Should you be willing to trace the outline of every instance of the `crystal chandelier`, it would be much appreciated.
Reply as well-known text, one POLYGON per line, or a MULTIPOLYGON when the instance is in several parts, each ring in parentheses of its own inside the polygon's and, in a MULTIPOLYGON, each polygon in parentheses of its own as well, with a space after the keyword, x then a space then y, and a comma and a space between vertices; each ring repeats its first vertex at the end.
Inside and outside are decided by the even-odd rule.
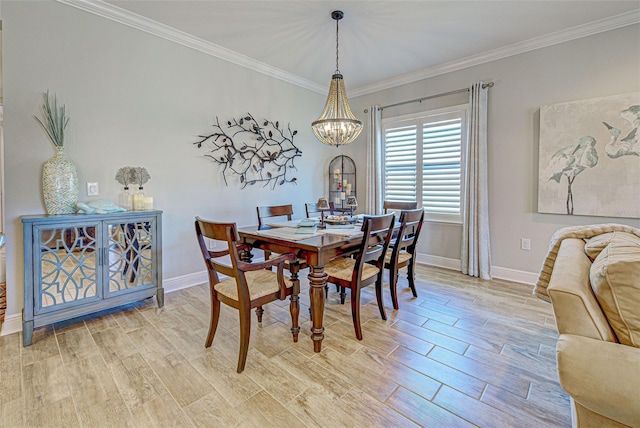
POLYGON ((336 22, 336 70, 332 77, 326 104, 320 118, 312 123, 312 130, 315 136, 323 143, 328 145, 337 146, 345 145, 350 143, 356 139, 362 130, 363 124, 353 114, 348 103, 343 77, 339 70, 339 29, 338 24, 345 14, 341 11, 335 11, 330 15, 336 22))

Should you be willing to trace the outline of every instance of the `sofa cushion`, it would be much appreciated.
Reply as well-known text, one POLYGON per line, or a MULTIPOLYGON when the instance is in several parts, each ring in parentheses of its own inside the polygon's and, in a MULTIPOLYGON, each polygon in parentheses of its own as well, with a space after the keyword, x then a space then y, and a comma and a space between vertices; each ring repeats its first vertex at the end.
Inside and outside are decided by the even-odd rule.
POLYGON ((640 297, 640 237, 622 232, 616 232, 608 244, 595 259, 591 268, 590 277, 592 288, 596 297, 620 343, 631 346, 640 347, 640 297))
POLYGON ((590 259, 593 262, 601 252, 605 248, 607 247, 617 232, 610 232, 595 236, 592 238, 585 240, 586 242, 584 249, 586 254, 590 259))

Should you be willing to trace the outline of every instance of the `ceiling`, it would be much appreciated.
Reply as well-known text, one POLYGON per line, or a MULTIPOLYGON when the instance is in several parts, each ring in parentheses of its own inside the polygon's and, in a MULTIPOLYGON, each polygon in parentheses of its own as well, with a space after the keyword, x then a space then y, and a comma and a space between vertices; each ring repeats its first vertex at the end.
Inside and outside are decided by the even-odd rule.
POLYGON ((83 8, 157 34, 176 41, 185 40, 195 48, 321 92, 326 90, 335 67, 335 21, 329 16, 332 10, 342 10, 346 14, 340 22, 340 68, 351 97, 533 49, 640 22, 640 1, 578 1, 530 1, 522 0, 500 1, 418 1, 267 1, 112 0, 93 2, 82 0, 58 0, 64 3, 83 8))

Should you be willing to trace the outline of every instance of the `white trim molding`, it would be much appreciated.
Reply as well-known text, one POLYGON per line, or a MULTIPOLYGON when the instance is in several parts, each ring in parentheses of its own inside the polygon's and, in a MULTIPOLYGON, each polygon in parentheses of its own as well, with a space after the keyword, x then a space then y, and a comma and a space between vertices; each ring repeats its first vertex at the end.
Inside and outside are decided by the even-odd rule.
POLYGON ((461 261, 458 259, 454 259, 431 255, 423 253, 418 253, 416 259, 416 263, 432 266, 453 270, 460 272, 461 270, 461 261))
POLYGON ((3 336, 22 331, 22 313, 18 313, 16 314, 6 314, 4 322, 2 325, 1 330, 0 336, 3 336))
MULTIPOLYGON (((58 2, 82 10, 185 46, 235 64, 320 94, 326 94, 326 86, 262 62, 168 26, 128 11, 100 0, 55 0, 58 2)), ((511 56, 626 26, 640 23, 640 10, 629 12, 578 26, 464 58, 398 76, 358 88, 349 90, 350 97, 360 96, 478 65, 511 56)))
POLYGON ((567 29, 500 48, 473 55, 457 60, 430 67, 350 90, 349 93, 352 98, 372 93, 463 69, 539 49, 619 28, 640 23, 640 10, 629 12, 567 29))
POLYGON ((303 88, 322 94, 326 93, 327 87, 276 67, 272 66, 236 52, 166 25, 125 10, 116 6, 106 3, 100 0, 55 0, 61 3, 102 17, 173 42, 252 70, 303 88))
POLYGON ((507 280, 515 282, 522 283, 530 285, 535 285, 537 281, 538 277, 538 273, 523 271, 507 268, 492 266, 491 270, 493 278, 507 280))
MULTIPOLYGON (((538 277, 538 273, 523 271, 495 266, 491 266, 491 270, 493 278, 506 280, 531 285, 534 285, 537 281, 538 277)), ((461 263, 459 259, 446 258, 422 253, 417 253, 416 263, 437 267, 453 270, 460 272, 461 270, 461 263)))
POLYGON ((205 283, 208 283, 209 280, 207 270, 202 271, 184 275, 177 277, 168 279, 163 281, 163 286, 165 293, 170 293, 176 291, 205 283))

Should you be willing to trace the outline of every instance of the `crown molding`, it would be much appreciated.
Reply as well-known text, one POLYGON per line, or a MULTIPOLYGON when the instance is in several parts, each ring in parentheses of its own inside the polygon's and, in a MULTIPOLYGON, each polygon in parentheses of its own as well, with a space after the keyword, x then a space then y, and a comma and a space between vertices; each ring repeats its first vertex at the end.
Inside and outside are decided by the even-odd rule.
MULTIPOLYGON (((504 47, 402 75, 349 90, 350 97, 353 98, 474 66, 584 37, 627 26, 640 23, 640 10, 637 9, 629 12, 578 26, 504 47)), ((326 85, 322 85, 215 44, 168 26, 130 12, 99 0, 56 0, 56 1, 168 40, 235 64, 320 94, 326 94, 326 85)))
POLYGON ((182 45, 235 64, 320 94, 326 93, 327 87, 275 67, 215 44, 168 26, 99 0, 55 0, 58 2, 102 17, 182 45))
POLYGON ((640 9, 633 11, 585 24, 500 48, 446 63, 405 74, 350 90, 350 98, 369 94, 394 87, 478 65, 515 55, 581 38, 622 27, 640 23, 640 9))

